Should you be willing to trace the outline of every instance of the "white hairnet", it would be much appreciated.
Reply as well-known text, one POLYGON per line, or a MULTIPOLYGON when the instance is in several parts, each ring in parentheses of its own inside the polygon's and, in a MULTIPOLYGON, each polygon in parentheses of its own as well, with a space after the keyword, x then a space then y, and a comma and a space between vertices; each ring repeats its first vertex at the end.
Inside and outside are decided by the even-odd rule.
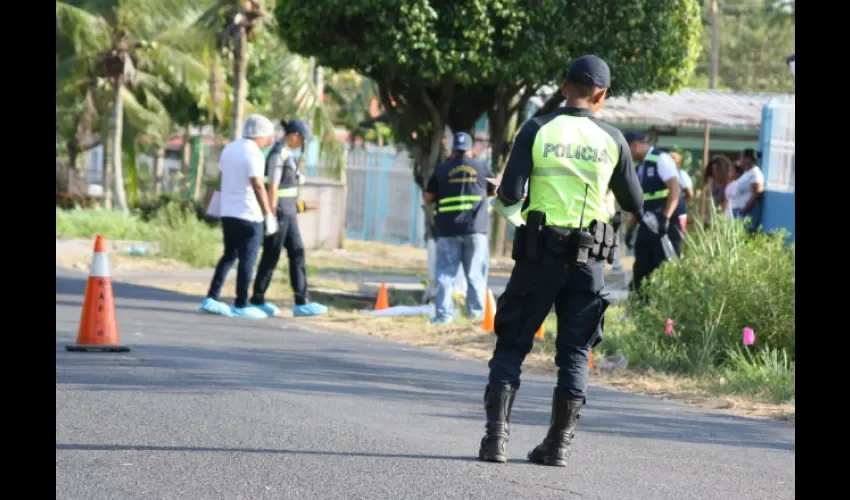
POLYGON ((242 136, 249 139, 263 137, 273 137, 275 132, 273 123, 268 119, 262 115, 254 114, 249 116, 248 116, 243 127, 242 136))

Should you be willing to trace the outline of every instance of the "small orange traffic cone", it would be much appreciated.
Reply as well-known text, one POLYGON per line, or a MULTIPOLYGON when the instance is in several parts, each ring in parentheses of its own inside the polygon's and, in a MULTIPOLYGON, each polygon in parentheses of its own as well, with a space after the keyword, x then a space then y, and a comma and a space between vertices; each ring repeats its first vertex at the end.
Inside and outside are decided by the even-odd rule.
POLYGON ((535 334, 535 338, 539 339, 543 339, 545 336, 545 327, 542 323, 535 334))
POLYGON ((96 235, 94 250, 78 332, 77 343, 66 345, 67 351, 88 352, 129 352, 131 347, 120 345, 111 280, 106 250, 105 238, 101 235, 96 235))
POLYGON ((592 349, 589 349, 588 354, 589 354, 588 359, 588 368, 589 370, 593 370, 594 365, 592 349))
POLYGON ((380 286, 374 309, 375 310, 381 310, 389 308, 389 304, 388 291, 385 283, 383 281, 380 286))
POLYGON ((497 309, 495 298, 492 289, 488 289, 485 302, 485 309, 482 321, 482 330, 486 333, 494 332, 495 328, 495 321, 496 307, 497 309))

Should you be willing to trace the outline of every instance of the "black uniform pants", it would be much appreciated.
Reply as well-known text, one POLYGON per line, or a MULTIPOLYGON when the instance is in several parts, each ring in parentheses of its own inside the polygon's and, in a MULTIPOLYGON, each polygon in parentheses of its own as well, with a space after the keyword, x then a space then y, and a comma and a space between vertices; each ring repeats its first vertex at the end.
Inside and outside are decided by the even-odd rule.
POLYGON ((520 384, 521 365, 532 348, 535 334, 554 305, 557 318, 557 328, 555 364, 559 368, 557 384, 572 398, 579 399, 586 397, 589 376, 588 365, 588 351, 597 340, 601 340, 605 312, 610 303, 600 293, 604 285, 602 262, 583 264, 567 264, 565 260, 546 255, 540 262, 520 261, 516 263, 504 293, 499 297, 495 319, 496 346, 489 364, 490 370, 489 383, 508 383, 518 388, 520 384))
POLYGON ((271 282, 274 271, 279 261, 282 249, 286 249, 289 265, 290 284, 294 292, 296 306, 308 303, 308 299, 305 252, 297 221, 297 214, 282 214, 278 212, 279 230, 274 234, 264 237, 261 256, 253 289, 253 294, 250 300, 251 304, 260 305, 264 304, 264 296, 271 282))
MULTIPOLYGON (((660 237, 644 226, 637 228, 634 250, 635 260, 633 266, 633 272, 632 287, 635 293, 639 293, 642 282, 648 275, 666 260, 660 237)), ((674 217, 668 225, 668 236, 677 255, 681 256, 682 236, 681 228, 679 224, 678 217, 674 217)))
POLYGON ((238 261, 236 284, 236 295, 234 305, 239 308, 246 307, 248 303, 248 294, 253 268, 263 234, 263 222, 251 222, 243 219, 231 217, 221 217, 221 225, 223 233, 224 249, 223 255, 217 264, 208 292, 207 297, 218 300, 227 275, 234 265, 238 261))

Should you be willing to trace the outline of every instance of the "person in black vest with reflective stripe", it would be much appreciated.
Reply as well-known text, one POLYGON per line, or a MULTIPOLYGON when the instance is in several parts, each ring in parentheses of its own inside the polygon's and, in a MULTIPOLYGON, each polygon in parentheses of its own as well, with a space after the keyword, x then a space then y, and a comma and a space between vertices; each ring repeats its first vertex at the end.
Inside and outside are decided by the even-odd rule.
POLYGON ((438 288, 435 300, 436 314, 431 320, 431 324, 449 324, 453 319, 453 285, 461 265, 464 271, 467 284, 466 299, 467 316, 471 318, 483 318, 489 265, 489 237, 490 224, 488 196, 495 195, 495 187, 487 181, 487 177, 493 177, 488 166, 483 162, 470 157, 468 153, 472 146, 472 139, 469 134, 460 132, 454 135, 451 157, 447 161, 437 166, 427 185, 424 200, 426 204, 437 203, 435 219, 437 241, 436 248, 436 276, 438 288))
POLYGON ((639 294, 643 280, 667 259, 661 241, 664 234, 668 236, 677 256, 681 256, 682 232, 678 220, 683 203, 681 190, 678 179, 678 169, 674 158, 664 151, 651 146, 644 135, 638 132, 631 131, 623 134, 629 145, 633 159, 638 163, 637 172, 644 194, 643 209, 644 217, 649 217, 657 221, 657 229, 652 227, 634 217, 629 222, 628 233, 633 232, 640 221, 634 243, 634 251, 635 259, 633 269, 632 290, 639 294))
POLYGON ((293 156, 293 150, 299 148, 303 149, 305 141, 313 137, 306 124, 298 119, 281 122, 285 134, 282 140, 275 143, 267 156, 265 181, 271 206, 276 205, 280 231, 265 238, 250 303, 272 316, 278 314, 279 310, 275 305, 265 301, 265 294, 271 282, 274 271, 278 263, 282 249, 286 248, 289 264, 290 284, 294 292, 295 302, 293 309, 294 316, 311 316, 327 313, 328 307, 308 300, 305 252, 297 221, 297 214, 305 211, 307 207, 304 202, 298 201, 298 187, 303 178, 293 156))

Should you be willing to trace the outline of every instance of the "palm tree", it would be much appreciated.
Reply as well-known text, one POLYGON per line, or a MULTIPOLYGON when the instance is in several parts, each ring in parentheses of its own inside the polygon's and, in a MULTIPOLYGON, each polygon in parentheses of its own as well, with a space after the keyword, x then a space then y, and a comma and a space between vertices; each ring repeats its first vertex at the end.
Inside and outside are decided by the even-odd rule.
POLYGON ((233 58, 232 75, 233 82, 230 125, 230 137, 232 141, 241 137, 241 126, 244 119, 247 84, 246 79, 248 58, 247 54, 248 44, 254 34, 259 27, 261 20, 269 16, 262 8, 261 2, 257 0, 214 0, 213 4, 198 18, 197 25, 210 33, 216 46, 231 53, 233 58))
POLYGON ((122 167, 125 113, 125 107, 132 122, 143 128, 146 123, 162 123, 167 116, 156 95, 169 91, 160 75, 169 74, 178 80, 188 82, 207 81, 206 67, 187 50, 187 34, 191 34, 186 25, 181 27, 179 11, 175 12, 175 1, 159 0, 124 0, 102 10, 95 11, 56 1, 57 33, 64 33, 64 39, 71 44, 73 55, 57 63, 57 82, 77 76, 77 85, 93 88, 108 102, 109 114, 105 144, 107 152, 105 190, 107 207, 112 207, 114 196, 118 209, 127 212, 128 208, 122 167), (141 104, 132 89, 143 92, 147 107, 141 104))

